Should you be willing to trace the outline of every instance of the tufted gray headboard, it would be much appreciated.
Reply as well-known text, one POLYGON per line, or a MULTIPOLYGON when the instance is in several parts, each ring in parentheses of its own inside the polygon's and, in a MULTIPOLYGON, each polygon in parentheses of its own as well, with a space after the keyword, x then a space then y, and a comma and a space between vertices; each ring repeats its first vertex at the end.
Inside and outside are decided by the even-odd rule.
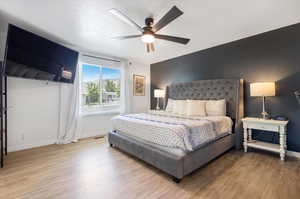
POLYGON ((210 100, 225 99, 227 103, 226 107, 227 111, 227 115, 232 118, 235 122, 235 131, 239 131, 241 120, 244 115, 244 100, 243 79, 215 79, 211 80, 199 80, 191 82, 171 84, 171 85, 167 87, 166 97, 166 101, 168 98, 182 100, 189 99, 206 100, 210 100))

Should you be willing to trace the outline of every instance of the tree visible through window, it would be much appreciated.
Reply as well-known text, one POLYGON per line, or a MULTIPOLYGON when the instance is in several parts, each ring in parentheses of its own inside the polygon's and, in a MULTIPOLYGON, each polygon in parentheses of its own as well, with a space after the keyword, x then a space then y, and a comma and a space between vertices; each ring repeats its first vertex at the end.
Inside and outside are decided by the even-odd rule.
POLYGON ((120 88, 121 74, 120 70, 112 68, 94 65, 82 64, 82 81, 81 96, 82 106, 86 108, 98 107, 102 108, 104 107, 115 106, 120 105, 120 88))

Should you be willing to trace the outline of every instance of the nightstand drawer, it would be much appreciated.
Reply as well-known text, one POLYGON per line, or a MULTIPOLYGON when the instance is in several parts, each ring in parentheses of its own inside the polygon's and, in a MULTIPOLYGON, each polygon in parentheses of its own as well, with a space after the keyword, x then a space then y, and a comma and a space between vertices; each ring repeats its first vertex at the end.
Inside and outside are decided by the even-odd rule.
POLYGON ((267 131, 279 132, 280 129, 279 126, 275 125, 262 124, 256 123, 248 123, 247 126, 247 128, 251 129, 255 129, 267 131))

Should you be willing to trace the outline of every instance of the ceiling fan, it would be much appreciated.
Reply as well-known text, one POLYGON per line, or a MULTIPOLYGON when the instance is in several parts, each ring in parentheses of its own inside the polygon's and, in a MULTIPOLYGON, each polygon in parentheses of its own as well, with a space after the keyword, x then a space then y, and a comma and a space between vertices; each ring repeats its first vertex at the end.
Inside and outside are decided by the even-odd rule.
POLYGON ((157 32, 166 26, 174 20, 183 14, 183 12, 175 6, 173 6, 155 25, 153 18, 146 18, 145 21, 146 26, 142 28, 141 26, 140 26, 127 16, 120 11, 116 9, 110 9, 109 12, 121 20, 130 25, 134 27, 139 31, 142 33, 139 35, 134 35, 115 37, 112 39, 119 39, 119 40, 135 38, 141 37, 142 42, 146 43, 147 52, 154 51, 154 44, 155 39, 160 39, 174 42, 183 44, 187 44, 190 40, 190 39, 172 36, 166 35, 156 34, 157 32))

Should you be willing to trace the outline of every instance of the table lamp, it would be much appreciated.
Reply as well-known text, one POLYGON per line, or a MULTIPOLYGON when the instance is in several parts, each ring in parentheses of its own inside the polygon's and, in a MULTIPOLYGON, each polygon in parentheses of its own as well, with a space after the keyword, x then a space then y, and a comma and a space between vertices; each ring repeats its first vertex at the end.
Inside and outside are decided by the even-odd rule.
POLYGON ((160 110, 159 103, 160 98, 164 98, 165 96, 165 90, 159 89, 155 89, 154 92, 154 97, 157 98, 157 103, 156 110, 160 110))
POLYGON ((275 82, 259 82, 255 83, 251 83, 250 86, 250 95, 253 97, 262 97, 263 99, 263 110, 261 114, 262 114, 263 119, 267 119, 267 118, 269 114, 266 112, 265 107, 265 98, 271 96, 275 96, 275 82))

